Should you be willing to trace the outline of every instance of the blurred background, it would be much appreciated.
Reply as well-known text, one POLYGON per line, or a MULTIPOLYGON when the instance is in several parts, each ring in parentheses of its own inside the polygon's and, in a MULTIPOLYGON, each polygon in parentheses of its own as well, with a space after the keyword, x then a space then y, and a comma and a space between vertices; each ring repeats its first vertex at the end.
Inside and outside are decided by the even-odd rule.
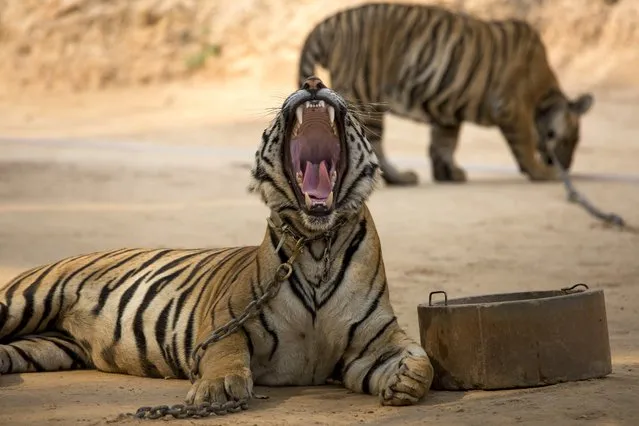
MULTIPOLYGON (((274 111, 296 87, 298 53, 307 33, 323 18, 360 0, 0 0, 0 282, 27 268, 70 255, 125 246, 201 247, 258 244, 264 236, 266 208, 246 190, 254 151, 274 111)), ((509 424, 520 421, 571 424, 593 419, 597 424, 626 424, 639 417, 636 399, 639 387, 639 235, 604 227, 577 207, 567 203, 560 183, 533 184, 519 174, 502 135, 495 129, 464 125, 457 158, 470 177, 466 185, 435 185, 431 180, 427 158, 428 126, 386 116, 385 148, 396 165, 418 171, 422 182, 415 188, 380 188, 368 203, 380 233, 393 305, 402 326, 418 339, 416 304, 427 301, 430 290, 446 290, 449 298, 499 292, 556 289, 580 282, 605 290, 615 374, 606 380, 553 386, 543 390, 436 395, 423 405, 398 411, 378 408, 376 399, 346 394, 343 390, 268 390, 271 400, 257 403, 244 415, 220 420, 220 424, 298 424, 302 421, 336 424, 441 421, 454 424, 509 424)), ((589 90, 595 94, 595 106, 582 120, 582 136, 574 164, 575 183, 595 204, 639 226, 639 0, 436 0, 415 2, 441 5, 489 19, 514 17, 527 20, 539 30, 562 86, 570 97, 589 90)), ((145 404, 180 402, 189 386, 186 382, 154 381, 84 372, 76 374, 24 375, 16 382, 0 381, 0 424, 32 424, 55 419, 71 424, 98 418, 98 423, 113 414, 145 404)))
MULTIPOLYGON (((309 1, 269 0, 3 0, 0 4, 0 45, 3 51, 0 66, 2 90, 10 92, 24 88, 65 89, 76 91, 151 84, 197 77, 207 81, 229 81, 243 77, 290 87, 295 78, 297 55, 305 36, 318 21, 339 9, 363 2, 348 0, 309 1)), ((540 31, 549 51, 552 63, 558 68, 565 80, 583 76, 590 86, 621 86, 639 84, 639 77, 633 69, 639 59, 639 29, 636 24, 639 17, 639 4, 632 0, 552 0, 435 0, 413 2, 445 5, 453 9, 492 19, 515 17, 529 21, 540 31)))

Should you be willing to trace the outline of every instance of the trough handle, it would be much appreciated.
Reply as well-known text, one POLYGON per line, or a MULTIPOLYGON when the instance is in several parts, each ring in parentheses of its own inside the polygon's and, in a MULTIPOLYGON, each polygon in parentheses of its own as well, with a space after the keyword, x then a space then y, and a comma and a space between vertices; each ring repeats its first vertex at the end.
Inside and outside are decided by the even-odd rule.
POLYGON ((584 288, 583 290, 579 290, 579 292, 584 291, 589 289, 588 285, 587 285, 583 283, 579 283, 570 287, 562 288, 561 287, 561 291, 568 293, 574 290, 579 287, 583 287, 584 288))
POLYGON ((432 306, 432 299, 433 295, 438 294, 443 294, 444 296, 444 305, 447 306, 447 293, 444 291, 434 291, 429 293, 429 306, 432 306))

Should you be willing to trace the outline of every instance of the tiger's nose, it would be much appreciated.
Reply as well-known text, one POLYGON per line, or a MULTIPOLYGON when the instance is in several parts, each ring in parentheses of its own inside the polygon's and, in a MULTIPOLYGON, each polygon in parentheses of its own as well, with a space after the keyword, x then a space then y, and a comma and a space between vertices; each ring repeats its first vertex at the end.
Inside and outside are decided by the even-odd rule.
POLYGON ((309 76, 305 81, 302 87, 303 90, 306 90, 312 93, 314 93, 318 91, 323 88, 326 88, 326 86, 321 80, 321 79, 315 76, 309 76))

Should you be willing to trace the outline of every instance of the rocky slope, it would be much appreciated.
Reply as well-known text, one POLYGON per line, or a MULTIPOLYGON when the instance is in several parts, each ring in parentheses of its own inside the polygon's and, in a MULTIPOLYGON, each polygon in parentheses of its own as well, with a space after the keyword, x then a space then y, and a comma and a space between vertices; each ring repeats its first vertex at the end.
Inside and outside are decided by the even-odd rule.
MULTIPOLYGON (((341 8, 363 2, 350 0, 241 0, 225 1, 203 0, 39 0, 0 0, 0 91, 7 93, 24 89, 75 91, 144 84, 186 78, 195 75, 208 80, 215 80, 245 77, 291 84, 294 80, 298 51, 307 32, 324 17, 341 8)), ((548 46, 552 61, 564 78, 586 81, 590 85, 639 85, 639 77, 635 70, 639 62, 639 1, 633 0, 518 0, 430 0, 417 3, 435 3, 489 18, 512 16, 527 19, 539 29, 548 46)))

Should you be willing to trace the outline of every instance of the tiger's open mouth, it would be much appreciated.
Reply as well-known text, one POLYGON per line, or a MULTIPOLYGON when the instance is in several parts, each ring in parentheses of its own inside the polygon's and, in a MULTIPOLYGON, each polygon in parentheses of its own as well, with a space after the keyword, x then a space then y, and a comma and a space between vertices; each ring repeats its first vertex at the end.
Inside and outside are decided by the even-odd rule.
POLYGON ((294 117, 291 123, 289 150, 289 159, 292 184, 302 206, 310 214, 319 216, 328 214, 333 210, 335 203, 335 191, 339 182, 341 151, 340 137, 336 120, 335 107, 324 100, 313 100, 304 102, 296 107, 294 117))

